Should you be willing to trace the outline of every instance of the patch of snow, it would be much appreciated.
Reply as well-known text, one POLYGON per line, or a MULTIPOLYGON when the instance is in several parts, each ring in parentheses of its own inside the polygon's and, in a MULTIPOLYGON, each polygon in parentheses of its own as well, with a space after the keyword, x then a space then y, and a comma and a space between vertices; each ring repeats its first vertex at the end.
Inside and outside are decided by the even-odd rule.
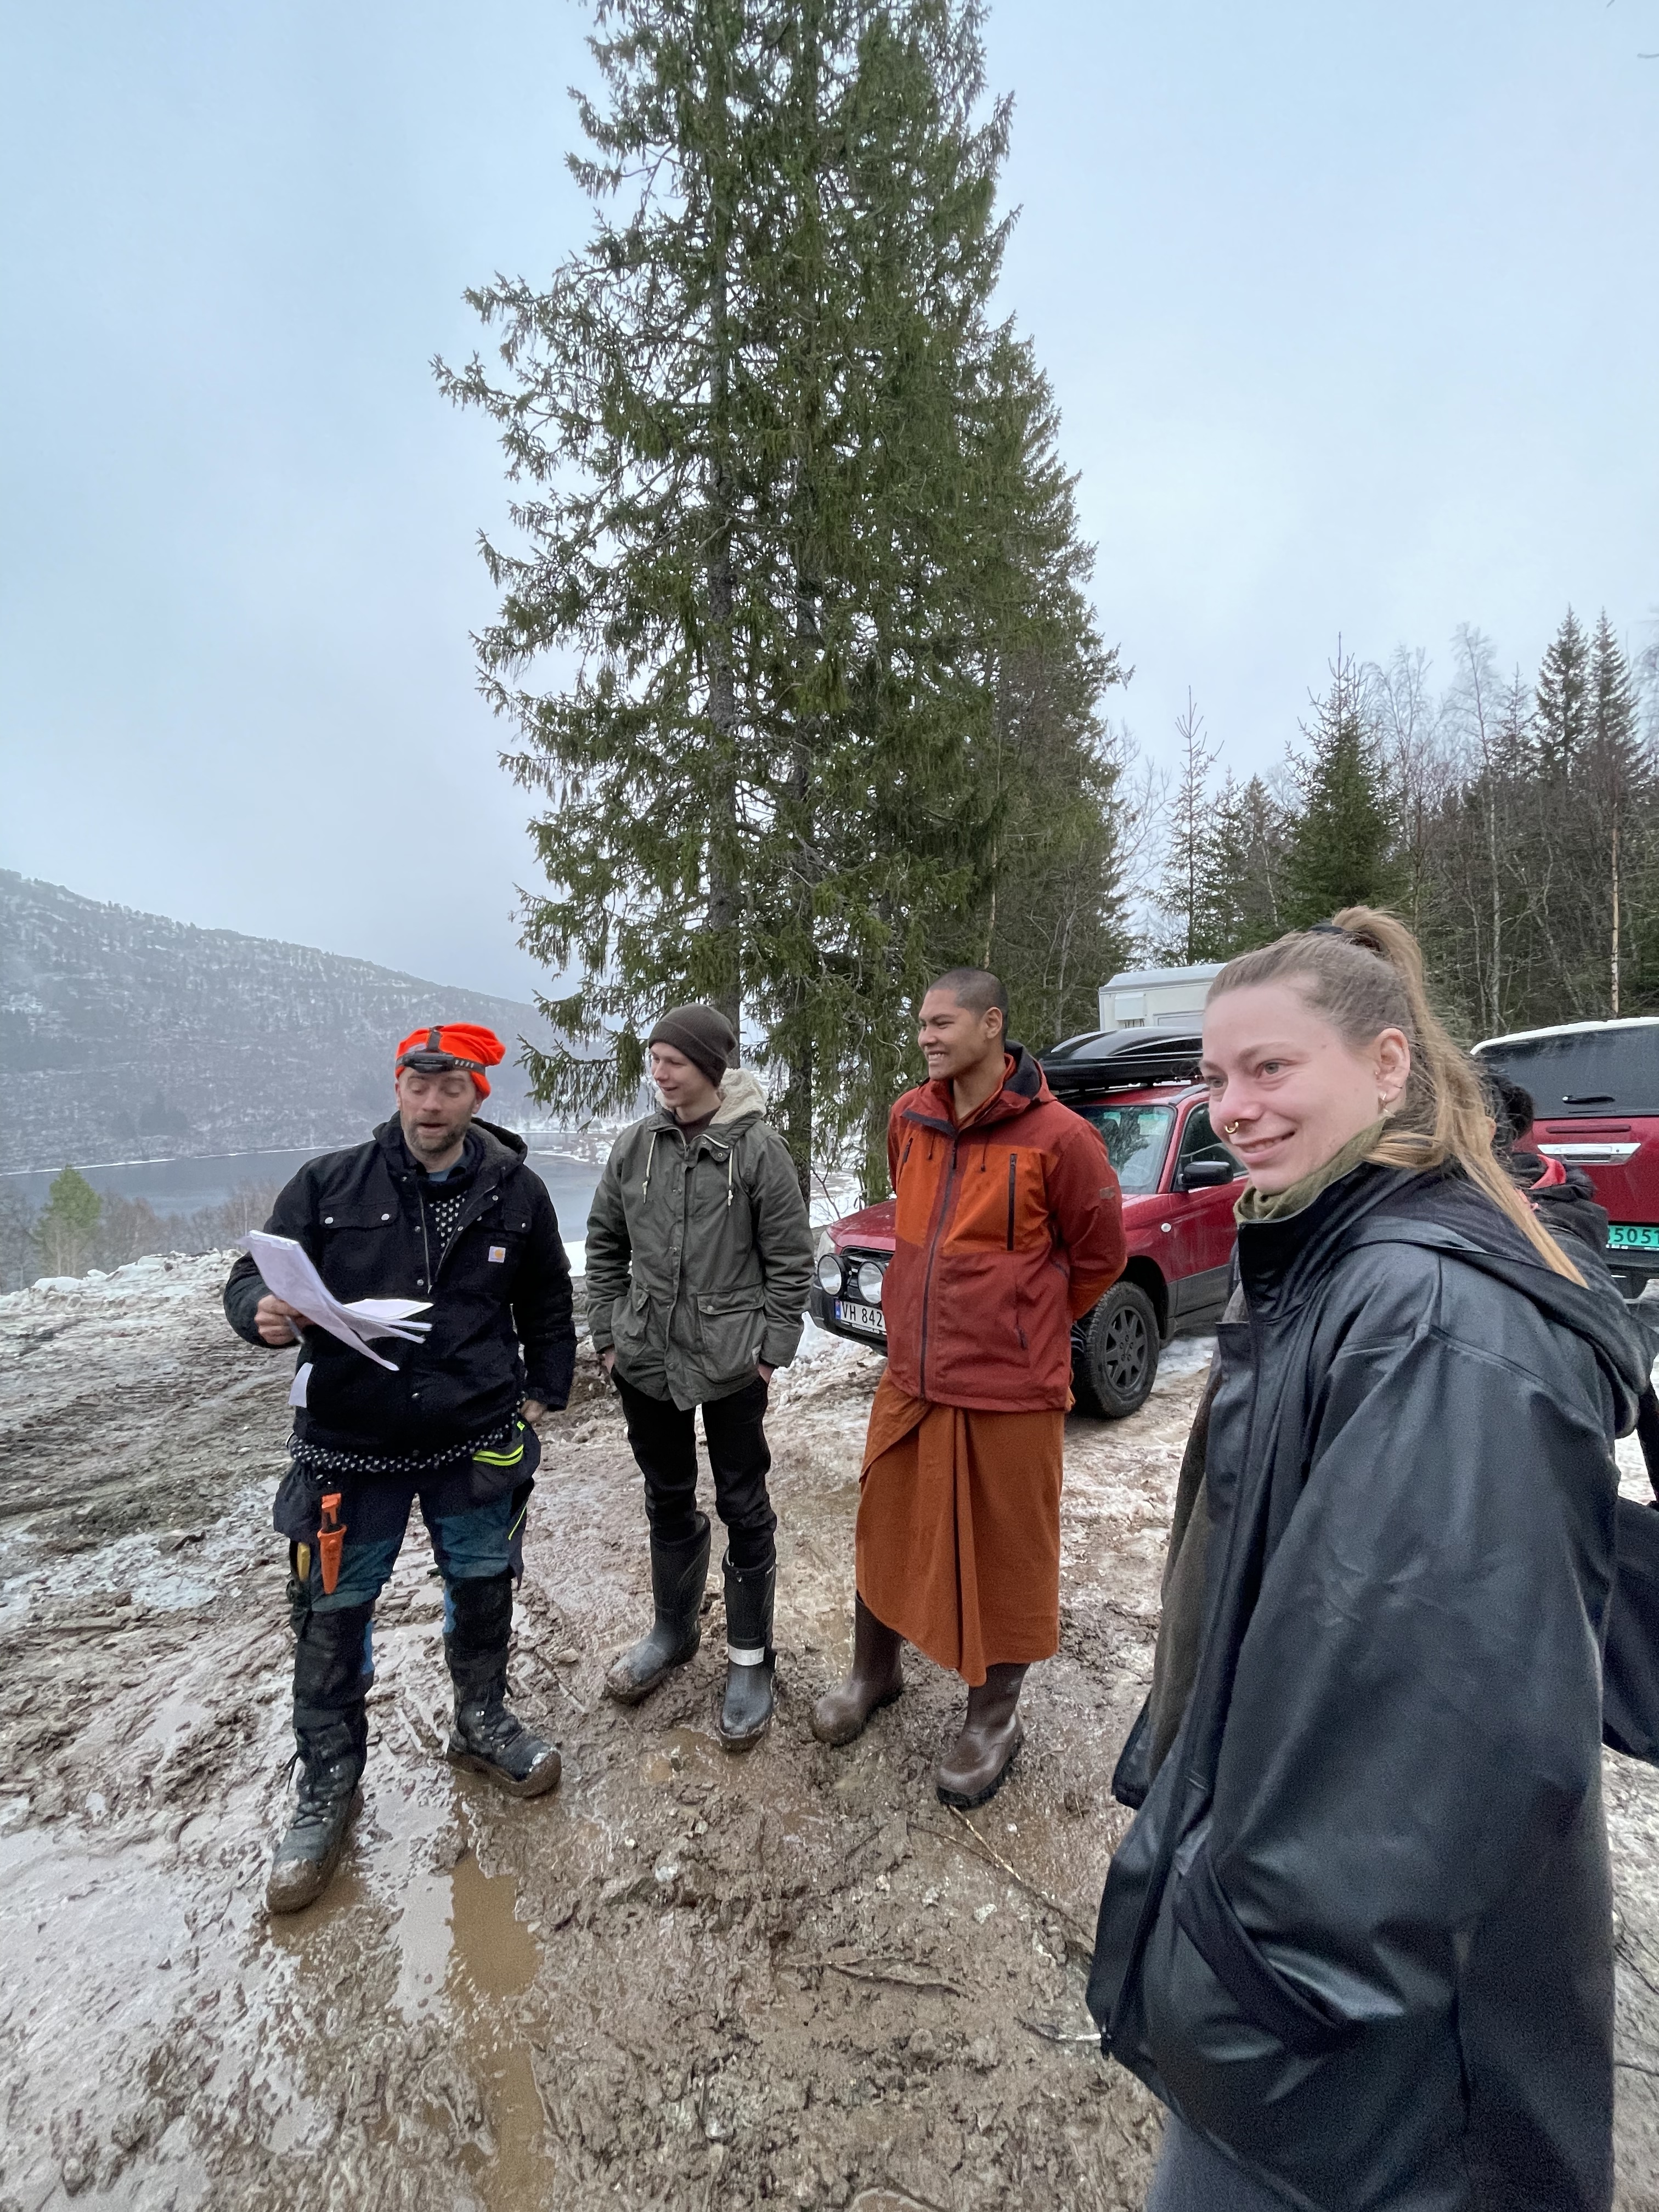
POLYGON ((83 1308, 104 1308, 112 1304, 196 1298, 210 1286, 220 1285, 238 1254, 228 1252, 195 1255, 151 1255, 131 1262, 107 1275, 94 1270, 84 1277, 44 1277, 27 1288, 0 1296, 0 1316, 27 1320, 33 1311, 62 1316, 66 1300, 83 1308))
POLYGON ((1188 1336, 1177 1335, 1160 1353, 1158 1374, 1152 1387, 1154 1394, 1179 1388, 1185 1379, 1207 1367, 1216 1348, 1216 1338, 1212 1333, 1188 1336))
POLYGON ((801 1340, 793 1364, 797 1367, 830 1358, 838 1359, 856 1356, 863 1348, 849 1340, 823 1329, 809 1316, 804 1318, 801 1340))

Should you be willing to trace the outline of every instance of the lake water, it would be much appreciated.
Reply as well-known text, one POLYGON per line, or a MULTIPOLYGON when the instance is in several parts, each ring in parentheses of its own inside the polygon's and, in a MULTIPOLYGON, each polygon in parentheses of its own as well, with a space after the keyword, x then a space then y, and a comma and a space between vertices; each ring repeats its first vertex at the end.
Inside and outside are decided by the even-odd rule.
MULTIPOLYGON (((79 1169, 96 1190, 131 1200, 145 1199, 159 1215, 184 1214, 227 1200, 240 1186, 281 1187, 323 1148, 303 1148, 163 1161, 92 1164, 79 1169)), ((582 1238, 590 1205, 601 1166, 532 1147, 530 1164, 548 1187, 567 1243, 582 1238)), ((36 1207, 45 1202, 56 1170, 0 1174, 0 1191, 21 1194, 36 1207)))

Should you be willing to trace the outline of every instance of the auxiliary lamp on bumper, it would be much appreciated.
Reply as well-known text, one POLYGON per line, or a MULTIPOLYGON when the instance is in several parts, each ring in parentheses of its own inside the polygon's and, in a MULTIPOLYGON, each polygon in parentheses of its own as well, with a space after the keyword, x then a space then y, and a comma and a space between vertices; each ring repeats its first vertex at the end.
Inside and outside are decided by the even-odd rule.
POLYGON ((855 1295, 859 1301, 873 1307, 881 1304, 885 1269, 879 1261, 867 1259, 854 1267, 850 1262, 844 1263, 840 1255, 831 1249, 820 1255, 817 1269, 817 1284, 825 1296, 830 1298, 855 1295))

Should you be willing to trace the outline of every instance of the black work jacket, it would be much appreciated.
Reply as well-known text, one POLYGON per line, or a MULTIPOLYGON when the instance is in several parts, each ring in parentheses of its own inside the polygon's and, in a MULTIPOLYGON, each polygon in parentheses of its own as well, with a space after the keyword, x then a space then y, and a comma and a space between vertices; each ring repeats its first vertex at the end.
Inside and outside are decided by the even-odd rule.
MULTIPOLYGON (((434 1243, 422 1199, 425 1176, 408 1155, 396 1117, 377 1128, 370 1142, 309 1161, 279 1194, 266 1230, 299 1242, 337 1297, 402 1297, 430 1301, 431 1334, 419 1345, 384 1339, 375 1347, 398 1364, 389 1372, 321 1329, 307 1329, 298 1364, 311 1363, 305 1407, 295 1413, 301 1439, 334 1449, 423 1452, 466 1440, 500 1425, 528 1395, 556 1409, 568 1401, 575 1347, 568 1261, 550 1198, 515 1133, 476 1121, 470 1127, 467 1185, 459 1221, 444 1249, 434 1243)), ((226 1314, 238 1334, 259 1345, 253 1312, 266 1290, 252 1259, 244 1255, 234 1267, 223 1294, 226 1314)))
POLYGON ((1249 2172, 1304 2207, 1465 2212, 1465 2208, 1606 2208, 1612 2196, 1612 1980, 1610 1878, 1601 1793, 1601 1648, 1613 1569, 1616 1473, 1611 1440, 1633 1421, 1644 1353, 1613 1301, 1550 1273, 1512 1224, 1463 1179, 1362 1165, 1285 1221, 1242 1224, 1237 1253, 1249 1319, 1223 1325, 1206 1462, 1212 1514, 1201 1652, 1184 1720, 1106 1881, 1089 1998, 1106 2048, 1249 2172))

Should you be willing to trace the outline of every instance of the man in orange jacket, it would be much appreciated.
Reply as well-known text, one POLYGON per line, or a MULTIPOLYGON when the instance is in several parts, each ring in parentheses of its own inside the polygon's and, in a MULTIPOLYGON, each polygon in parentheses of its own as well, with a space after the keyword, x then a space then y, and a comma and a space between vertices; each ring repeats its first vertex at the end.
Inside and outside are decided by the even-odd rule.
POLYGON ((955 969, 939 979, 922 1000, 918 1036, 931 1079, 898 1099, 890 1115, 889 1160, 896 1200, 896 1245, 883 1293, 890 1358, 871 1413, 857 1521, 854 1657, 848 1677, 814 1705, 811 1727, 823 1742, 846 1744, 902 1688, 901 1651, 906 1639, 969 1683, 967 1723, 934 1778, 942 1802, 967 1808, 986 1802, 1001 1784, 1024 1739, 1017 1706, 1027 1666, 1057 1651, 1063 1419, 1070 1401, 1070 1327, 1121 1274, 1126 1260, 1118 1183, 1095 1129, 1053 1098, 1037 1062, 1021 1046, 1004 1044, 1008 1000, 999 979, 979 969, 955 969))

